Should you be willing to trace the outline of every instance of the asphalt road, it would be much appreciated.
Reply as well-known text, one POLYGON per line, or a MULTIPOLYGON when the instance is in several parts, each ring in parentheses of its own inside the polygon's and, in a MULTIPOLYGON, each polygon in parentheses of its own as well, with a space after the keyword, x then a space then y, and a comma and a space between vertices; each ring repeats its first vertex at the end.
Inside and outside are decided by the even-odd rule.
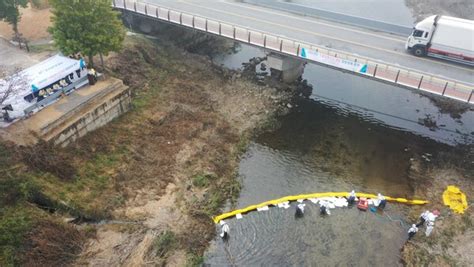
POLYGON ((145 2, 201 16, 286 37, 336 49, 407 68, 456 80, 474 85, 474 68, 437 59, 427 58, 418 58, 406 52, 404 46, 406 38, 391 34, 352 26, 345 24, 313 18, 243 3, 231 1, 209 0, 205 1, 185 0, 178 1, 162 0, 141 0, 145 2))

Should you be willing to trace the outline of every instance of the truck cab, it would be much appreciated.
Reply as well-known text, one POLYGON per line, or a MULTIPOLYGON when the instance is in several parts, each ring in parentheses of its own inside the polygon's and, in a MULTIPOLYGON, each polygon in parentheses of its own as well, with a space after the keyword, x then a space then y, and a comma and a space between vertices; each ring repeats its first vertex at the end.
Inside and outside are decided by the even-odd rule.
POLYGON ((434 30, 435 21, 437 16, 433 15, 417 23, 413 29, 412 34, 408 38, 405 45, 405 48, 410 51, 416 56, 425 56, 434 30))

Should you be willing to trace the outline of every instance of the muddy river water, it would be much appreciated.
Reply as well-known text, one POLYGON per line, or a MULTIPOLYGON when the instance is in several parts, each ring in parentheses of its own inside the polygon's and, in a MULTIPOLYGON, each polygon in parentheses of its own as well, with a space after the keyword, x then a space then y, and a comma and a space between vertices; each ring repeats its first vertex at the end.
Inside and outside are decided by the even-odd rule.
MULTIPOLYGON (((410 91, 319 66, 307 64, 304 76, 314 87, 313 94, 309 100, 300 100, 291 113, 281 119, 281 127, 273 132, 262 134, 252 142, 241 161, 239 169, 242 188, 236 209, 284 196, 306 193, 355 190, 410 198, 414 197, 408 181, 411 148, 428 153, 436 153, 438 147, 460 143, 473 143, 474 112, 470 111, 463 114, 461 119, 454 119, 438 110, 428 99, 410 91), (441 127, 434 132, 418 124, 418 119, 427 115, 433 116, 441 127)), ((211 266, 361 266, 400 265, 399 252, 406 239, 407 222, 406 215, 409 207, 390 203, 384 213, 362 212, 356 209, 341 208, 333 210, 331 216, 321 217, 318 213, 319 206, 306 201, 305 217, 298 219, 294 217, 295 203, 288 209, 274 207, 267 211, 247 213, 240 221, 234 218, 226 220, 230 227, 230 239, 225 243, 218 237, 214 240, 205 255, 205 263, 211 266)), ((254 56, 262 56, 263 52, 256 48, 243 46, 238 53, 215 59, 230 68, 239 68, 241 63, 254 56)))

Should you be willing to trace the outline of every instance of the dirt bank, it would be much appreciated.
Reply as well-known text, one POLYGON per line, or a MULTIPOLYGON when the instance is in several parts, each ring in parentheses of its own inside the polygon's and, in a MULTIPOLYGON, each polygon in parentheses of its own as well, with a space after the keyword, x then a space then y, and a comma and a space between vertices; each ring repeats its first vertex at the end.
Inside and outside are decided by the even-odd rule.
POLYGON ((112 217, 125 221, 138 222, 132 226, 105 225, 98 227, 98 238, 91 241, 85 250, 79 264, 86 262, 91 265, 131 265, 158 264, 183 265, 199 258, 214 233, 214 226, 209 216, 217 214, 220 205, 238 193, 239 187, 235 174, 238 158, 249 136, 284 109, 283 105, 292 94, 265 87, 257 86, 251 82, 231 76, 221 76, 221 71, 211 65, 208 59, 165 45, 155 47, 138 43, 150 43, 142 39, 129 42, 125 51, 108 59, 111 71, 134 87, 136 94, 134 111, 107 127, 98 131, 78 142, 75 146, 98 153, 110 153, 118 149, 127 151, 116 168, 110 171, 116 192, 123 195, 123 203, 111 211, 112 217), (161 244, 164 235, 170 244, 161 244))
POLYGON ((472 206, 472 197, 474 193, 474 148, 470 146, 461 146, 450 152, 439 151, 436 155, 426 154, 421 154, 412 158, 410 170, 411 183, 414 188, 415 194, 430 201, 430 204, 423 207, 414 207, 411 211, 410 218, 412 222, 418 221, 419 215, 426 209, 437 209, 441 210, 441 215, 436 221, 434 230, 431 236, 426 237, 424 233, 425 229, 421 228, 419 232, 412 241, 408 241, 402 250, 402 260, 406 266, 472 266, 474 262, 472 254, 474 250, 474 214, 472 206), (456 185, 467 195, 470 206, 463 215, 455 214, 448 208, 443 205, 442 194, 448 185, 456 185))
MULTIPOLYGON (((50 35, 47 31, 47 27, 51 26, 50 16, 51 18, 51 13, 49 8, 43 9, 39 9, 28 7, 20 10, 21 14, 21 18, 20 22, 18 26, 19 31, 29 42, 33 42, 41 40, 50 39, 50 35)), ((7 39, 11 39, 13 36, 12 26, 2 21, 0 24, 0 36, 7 39)))
MULTIPOLYGON (((42 254, 29 251, 38 244, 53 244, 69 248, 60 252, 61 264, 67 264, 77 252, 77 247, 66 242, 62 244, 53 235, 43 234, 40 239, 34 237, 36 228, 42 228, 46 221, 54 221, 53 228, 45 231, 52 233, 66 227, 61 221, 73 216, 92 223, 73 227, 71 235, 82 241, 76 244, 84 248, 75 265, 112 266, 168 265, 173 266, 194 265, 202 261, 202 254, 216 231, 211 217, 219 213, 219 209, 238 195, 240 186, 236 176, 236 168, 250 136, 272 126, 276 116, 288 111, 287 105, 293 96, 294 88, 286 86, 278 89, 257 85, 240 74, 215 67, 207 57, 189 53, 163 40, 158 40, 159 46, 142 36, 127 37, 124 51, 107 58, 108 74, 119 77, 133 89, 133 107, 130 112, 106 126, 88 135, 66 148, 55 147, 44 142, 32 147, 17 147, 0 141, 0 172, 7 174, 0 179, 1 188, 13 188, 10 193, 0 194, 0 200, 8 204, 12 211, 0 219, 0 235, 6 235, 12 222, 19 220, 23 215, 13 211, 22 208, 35 215, 27 218, 24 226, 14 233, 14 238, 8 248, 9 258, 0 258, 0 263, 32 262, 42 254), (27 190, 30 183, 41 199, 36 201, 27 190), (92 236, 83 245, 81 236, 92 236), (33 255, 27 259, 20 255, 33 255)), ((41 258, 41 263, 58 264, 53 258, 41 258)), ((50 250, 39 249, 46 255, 55 255, 51 247, 46 248, 50 250)))
MULTIPOLYGON (((258 86, 243 74, 228 71, 216 66, 206 57, 188 53, 170 43, 169 35, 156 46, 149 40, 135 35, 127 39, 124 51, 109 57, 107 63, 109 74, 120 78, 134 90, 133 111, 105 127, 86 136, 66 149, 56 147, 43 143, 33 147, 20 148, 0 141, 0 156, 5 156, 5 161, 0 160, 0 187, 13 189, 0 195, 0 201, 5 202, 11 213, 0 211, 0 236, 9 235, 13 238, 7 247, 1 244, 0 264, 22 263, 39 261, 46 265, 65 265, 75 258, 79 246, 85 249, 75 263, 99 266, 110 265, 190 265, 200 262, 202 253, 214 234, 214 226, 209 217, 217 214, 220 207, 238 194, 240 188, 235 172, 239 157, 251 136, 255 133, 273 126, 275 116, 288 111, 287 105, 293 95, 294 88, 283 86, 279 90, 265 86, 258 86), (54 232, 65 231, 79 241, 73 244, 53 238, 54 232), (81 220, 104 223, 75 227, 65 224, 63 220, 70 221, 77 216, 81 220), (38 202, 30 197, 30 186, 45 200, 38 202), (44 230, 47 234, 37 235, 48 221, 52 227, 44 230), (46 244, 67 248, 54 255, 54 248, 46 244), (23 226, 10 233, 12 223, 23 226), (93 236, 83 245, 83 236, 93 236), (40 255, 53 255, 55 259, 46 257, 40 255), (21 255, 31 255, 28 259, 21 255), (25 217, 24 213, 33 215, 25 217)), ((38 10, 25 9, 20 29, 25 37, 33 40, 48 38, 49 10, 38 10), (45 24, 32 23, 30 17, 45 24)), ((194 52, 207 54, 206 46, 210 43, 224 50, 234 48, 233 44, 201 36, 192 42, 196 36, 190 35, 185 45, 177 44, 194 52)), ((0 34, 9 35, 9 28, 2 24, 0 34)))

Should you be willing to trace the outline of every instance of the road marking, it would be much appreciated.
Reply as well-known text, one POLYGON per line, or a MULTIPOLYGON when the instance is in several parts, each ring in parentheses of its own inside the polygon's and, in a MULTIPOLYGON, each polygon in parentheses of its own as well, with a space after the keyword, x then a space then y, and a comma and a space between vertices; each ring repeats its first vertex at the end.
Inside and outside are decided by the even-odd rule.
POLYGON ((251 7, 246 5, 233 3, 225 1, 220 1, 220 3, 226 4, 248 9, 262 12, 262 11, 267 13, 285 17, 294 19, 307 22, 309 23, 322 25, 346 31, 363 34, 363 35, 367 35, 394 41, 399 42, 404 44, 406 42, 406 38, 402 39, 403 38, 394 38, 383 35, 376 34, 364 31, 361 31, 350 27, 344 27, 331 24, 313 20, 308 19, 296 16, 292 16, 284 13, 284 11, 279 12, 271 11, 267 7, 257 8, 251 7))
MULTIPOLYGON (((356 42, 348 40, 338 38, 322 34, 316 33, 306 30, 292 27, 282 24, 275 23, 252 17, 242 15, 231 12, 224 11, 220 9, 211 8, 193 4, 187 1, 183 0, 181 3, 191 6, 229 15, 255 21, 262 23, 280 27, 288 29, 288 30, 297 31, 311 35, 322 37, 354 45, 386 52, 394 55, 401 56, 408 58, 413 59, 414 56, 405 54, 382 48, 366 45, 356 42)), ((472 69, 467 68, 437 61, 432 59, 426 58, 416 58, 419 60, 448 67, 462 70, 472 72, 472 69)), ((358 57, 354 54, 349 52, 344 53, 351 54, 355 57, 358 57)), ((275 35, 279 36, 279 34, 272 33, 275 35)), ((302 43, 308 43, 307 41, 302 43)))

